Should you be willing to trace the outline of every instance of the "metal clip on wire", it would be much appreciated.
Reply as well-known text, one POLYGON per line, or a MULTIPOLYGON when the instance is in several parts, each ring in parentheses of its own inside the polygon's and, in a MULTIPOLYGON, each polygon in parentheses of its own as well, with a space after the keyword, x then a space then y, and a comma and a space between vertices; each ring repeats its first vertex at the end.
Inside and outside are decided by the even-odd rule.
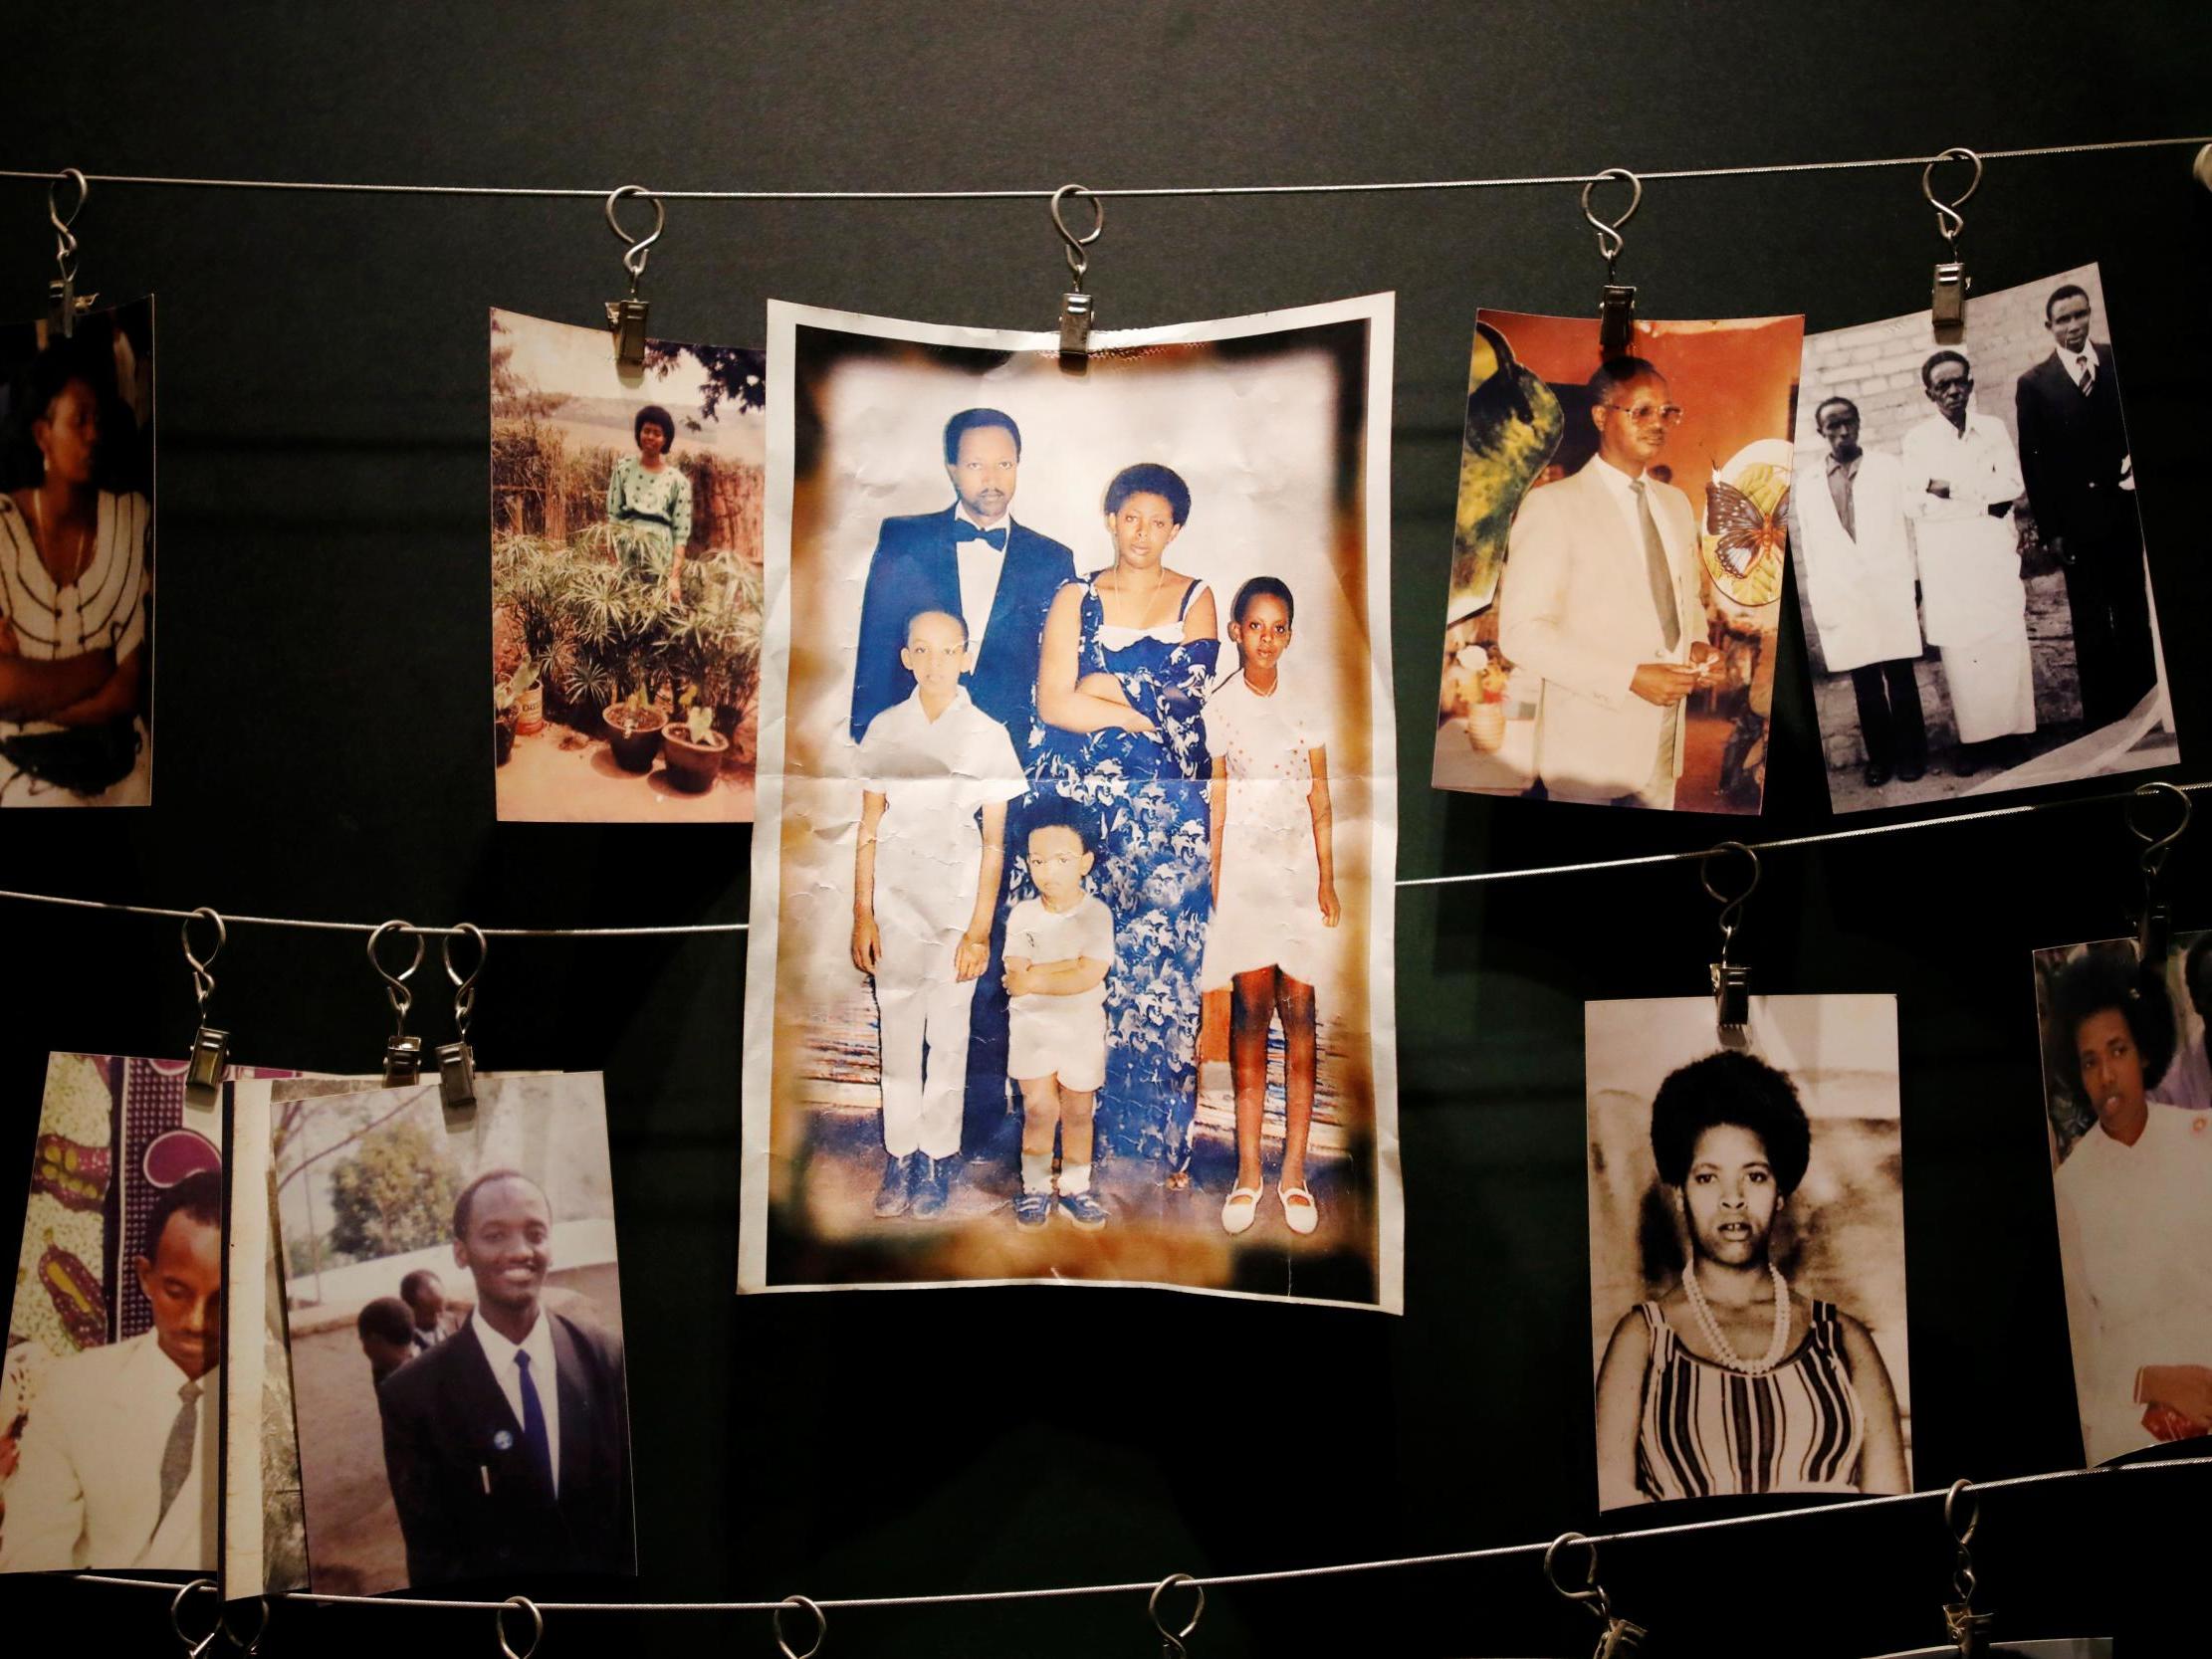
POLYGON ((528 1598, 519 1595, 509 1598, 494 1610, 498 1643, 503 1659, 530 1659, 543 1635, 545 1623, 542 1611, 528 1598), (529 1633, 525 1644, 518 1650, 509 1639, 506 1617, 510 1609, 518 1610, 528 1617, 529 1633))
POLYGON ((386 986, 385 993, 394 1015, 393 1033, 386 1041, 383 1055, 382 1078, 385 1087, 400 1087, 418 1081, 422 1048, 422 1039, 405 1032, 405 1020, 411 1007, 412 993, 406 982, 420 966, 426 949, 423 937, 410 923, 395 919, 379 925, 369 935, 366 948, 368 960, 386 986), (407 966, 395 974, 384 965, 378 952, 383 937, 396 931, 413 938, 414 952, 407 966))
POLYGON ((1197 1628, 1206 1606, 1205 1587, 1189 1574, 1179 1572, 1166 1577, 1152 1592, 1148 1602, 1148 1614, 1162 1640, 1162 1659, 1187 1659, 1187 1640, 1197 1628), (1163 1595, 1179 1585, 1189 1585, 1195 1590, 1197 1599, 1188 1621, 1178 1630, 1171 1631, 1161 1616, 1160 1605, 1163 1595))
POLYGON ((203 1590, 219 1593, 215 1579, 209 1577, 195 1577, 179 1587, 172 1601, 170 1613, 172 1628, 185 1650, 188 1659, 201 1659, 223 1628, 218 1600, 218 1619, 205 1634, 195 1639, 184 1627, 182 1613, 186 1601, 197 1592, 203 1590))
POLYGON ((232 1609, 243 1603, 229 1602, 224 1604, 219 1627, 244 1659, 253 1659, 269 1627, 271 1606, 267 1596, 256 1596, 252 1601, 258 1612, 257 1622, 250 1635, 242 1635, 232 1622, 232 1609))
POLYGON ((642 369, 645 357, 650 303, 638 297, 639 284, 652 246, 662 237, 666 221, 665 205, 642 186, 625 185, 609 193, 604 206, 605 219, 616 238, 627 245, 621 262, 629 275, 627 298, 606 303, 605 313, 614 336, 616 361, 622 368, 642 369), (624 197, 637 197, 649 203, 654 213, 653 230, 641 238, 635 238, 621 225, 616 208, 624 197))
POLYGON ((826 1617, 814 1602, 802 1595, 790 1595, 771 1613, 777 1648, 783 1659, 815 1659, 826 1637, 826 1617), (802 1610, 811 1616, 815 1623, 812 1641, 803 1651, 795 1651, 785 1635, 782 1620, 784 1611, 792 1609, 802 1610))
POLYGON ((1087 364, 1094 299, 1083 288, 1088 266, 1087 246, 1097 241, 1103 231, 1103 201, 1079 183, 1059 186, 1050 199, 1050 213, 1055 229, 1065 245, 1065 258, 1073 279, 1072 288, 1064 294, 1059 318, 1059 353, 1063 368, 1080 373, 1087 364), (1071 231, 1063 214, 1063 203, 1071 196, 1088 203, 1095 219, 1089 232, 1080 236, 1071 231))
POLYGON ((442 1103, 448 1111, 462 1111, 475 1106, 473 1054, 467 1039, 473 1009, 476 982, 481 974, 488 951, 488 939, 481 929, 463 922, 443 941, 442 954, 445 971, 455 990, 455 1040, 437 1048, 442 1103), (474 941, 476 953, 474 964, 465 975, 455 965, 453 946, 456 936, 465 936, 474 941))
POLYGON ((1587 1536, 1569 1532, 1554 1540, 1544 1553, 1543 1569, 1550 1584, 1560 1596, 1586 1606, 1604 1627, 1592 1659, 1616 1659, 1637 1649, 1649 1631, 1612 1613, 1608 1593, 1597 1581, 1597 1547, 1587 1536), (1559 1574, 1557 1558, 1563 1549, 1579 1548, 1588 1552, 1587 1567, 1579 1585, 1563 1580, 1559 1574))
POLYGON ((56 236, 57 279, 49 285, 50 324, 66 338, 73 337, 75 322, 98 303, 98 295, 78 295, 75 288, 79 242, 71 227, 89 199, 89 179, 78 168, 66 168, 48 185, 49 219, 56 236), (65 180, 76 185, 76 199, 66 216, 61 210, 57 191, 65 180))
POLYGON ((2187 793, 2169 782, 2155 781, 2139 785, 2125 805, 2127 828, 2145 844, 2138 860, 2144 881, 2143 909, 2136 918, 2138 959, 2144 966, 2161 967, 2171 950, 2171 910, 2158 896, 2158 888, 2167 856, 2189 826, 2194 809, 2187 793), (2179 805, 2181 815, 2170 830, 2157 835, 2137 822, 2137 807, 2139 803, 2170 795, 2179 805))
POLYGON ((1722 942, 1718 960, 1711 964, 1711 981, 1715 1001, 1717 1034, 1723 1048, 1740 1049, 1748 1047, 1749 995, 1750 970, 1747 965, 1729 960, 1733 937, 1739 928, 1746 903, 1758 887, 1763 870, 1755 850, 1737 841, 1724 841, 1707 852, 1700 861, 1700 881, 1707 895, 1722 906, 1719 922, 1722 942), (1741 854, 1750 864, 1749 882, 1733 898, 1715 885, 1712 873, 1712 861, 1727 853, 1741 854))
POLYGON ((198 1016, 187 1064, 184 1092, 187 1103, 201 1110, 216 1107, 228 1062, 230 1034, 207 1024, 208 1004, 217 982, 209 968, 228 938, 223 918, 211 908, 195 909, 184 921, 181 932, 184 956, 193 974, 198 1016), (204 919, 213 925, 215 941, 204 957, 195 952, 192 939, 193 922, 204 919))
POLYGON ((1939 232, 1948 246, 1949 258, 1933 267, 1931 298, 1932 333, 1939 342, 1950 343, 1964 336, 1965 305, 1971 284, 1958 249, 1958 238, 1964 224, 1959 210, 1978 188, 1984 170, 1982 159, 1974 150, 1954 145, 1929 161, 1923 168, 1922 194, 1937 215, 1939 232), (1937 165, 1953 160, 1970 162, 1973 173, 1963 193, 1948 201, 1937 198, 1931 181, 1937 165))
POLYGON ((1583 216, 1596 229, 1600 253, 1606 262, 1607 280, 1601 291, 1599 347, 1602 360, 1628 353, 1634 340, 1636 288, 1616 282, 1616 266, 1626 242, 1621 230, 1639 208, 1643 192, 1642 180, 1625 168, 1609 168, 1585 182, 1580 193, 1583 216), (1609 222, 1595 215, 1590 202, 1597 185, 1608 180, 1625 181, 1633 192, 1627 207, 1617 220, 1609 222))
POLYGON ((1958 1480, 1946 1492, 1943 1508, 1943 1522, 1954 1538, 1957 1554, 1952 1585, 1957 1599, 1943 1606, 1946 1631, 1963 1659, 1981 1659, 1987 1652, 1987 1628, 1994 1615, 1975 1611, 1971 1604, 1977 1582, 1969 1547, 1979 1522, 1978 1503, 1970 1494, 1968 1481, 1958 1480))

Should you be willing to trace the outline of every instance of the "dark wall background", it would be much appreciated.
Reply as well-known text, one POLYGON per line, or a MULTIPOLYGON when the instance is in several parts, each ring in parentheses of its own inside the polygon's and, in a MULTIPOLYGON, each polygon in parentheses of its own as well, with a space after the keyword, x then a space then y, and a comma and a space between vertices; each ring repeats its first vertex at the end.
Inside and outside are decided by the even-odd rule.
MULTIPOLYGON (((737 938, 500 943, 475 1022, 482 1064, 606 1070, 630 1336, 643 1598, 885 1595, 1270 1568, 1518 1542, 1593 1526, 1579 1006, 1585 998, 1696 992, 1715 943, 1713 909, 1687 866, 1402 895, 1398 962, 1409 1312, 1402 1320, 1147 1292, 733 1297, 743 945, 737 938)), ((571 186, 916 188, 1411 179, 1878 156, 2212 131, 2212 13, 2185 5, 1789 8, 1739 4, 763 6, 31 7, 11 20, 6 165, 169 174, 571 186)), ((0 831, 10 886, 242 913, 567 926, 744 919, 749 832, 494 825, 485 740, 485 308, 590 321, 621 277, 597 202, 160 190, 101 185, 79 223, 88 288, 160 297, 159 806, 140 814, 6 813, 0 831)), ((2118 807, 2100 805, 1771 856, 1743 944, 1768 991, 1894 990, 1902 1024, 1916 1477, 1924 1488, 2078 1461, 2041 1119, 2029 948, 2119 932, 2138 888, 2118 807)), ((1477 304, 1583 312, 1603 274, 1569 185, 1462 193, 1112 201, 1092 281, 1105 327, 1226 315, 1388 288, 1400 295, 1393 500, 1403 874, 1416 877, 1700 845, 1754 827, 1436 796, 1426 781, 1468 333, 1477 304)), ((2202 775, 2212 712, 2202 506, 2212 203, 2174 149, 1995 162, 1967 213, 1966 256, 1987 290, 2100 259, 2123 369, 2188 776, 2202 775)), ((770 296, 930 320, 1049 327, 1065 274, 1041 201, 675 205, 645 283, 659 334, 748 342, 770 296)), ((1923 307, 1939 245, 1913 169, 1651 183, 1621 267, 1653 316, 1804 312, 1815 330, 1923 307)), ((1937 1640, 1950 1549, 1930 1506, 1612 1548, 1604 1575, 1668 1652, 1861 1653, 1937 1640)), ((0 903, 0 1145, 26 1156, 45 1051, 182 1052, 190 986, 169 926, 0 903)), ((1596 1632, 1522 1561, 1217 1591, 1193 1651, 1585 1652, 1596 1632)), ((2152 1585, 2208 1491, 2198 1474, 2077 1482, 1986 1502, 1982 1596, 2020 1637, 2181 1616, 2152 1585)), ((330 1069, 370 1065, 385 1021, 357 936, 236 929, 215 1001, 244 1058, 330 1069)), ((826 1653, 1137 1652, 1152 1638, 1138 1599, 837 1614, 826 1653)), ((483 1615, 290 1609, 272 1644, 490 1646, 483 1615)), ((1782 676, 1766 832, 1818 827, 1826 813, 1804 674, 1782 676)), ((13 1582, 0 1604, 51 1609, 80 1629, 166 1643, 158 1595, 13 1582)), ((0 180, 0 296, 31 312, 50 273, 41 186, 0 180)), ((765 1619, 638 1622, 557 1616, 548 1643, 721 1641, 769 1652, 765 1619)), ((2212 924, 2212 831, 2173 862, 2182 922, 2212 924)))

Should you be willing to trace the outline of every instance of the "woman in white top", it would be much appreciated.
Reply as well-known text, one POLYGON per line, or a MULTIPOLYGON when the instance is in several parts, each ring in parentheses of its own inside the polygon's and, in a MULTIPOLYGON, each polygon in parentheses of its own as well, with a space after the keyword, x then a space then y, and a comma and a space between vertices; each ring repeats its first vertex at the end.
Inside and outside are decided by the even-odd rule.
POLYGON ((681 572, 692 527, 693 507, 691 485, 681 469, 668 458, 676 439, 675 421, 667 409, 653 404, 640 409, 633 422, 633 436, 639 454, 618 460, 610 477, 606 503, 607 520, 632 532, 653 556, 635 567, 638 575, 658 575, 660 561, 667 560, 666 583, 669 600, 681 600, 681 572))
POLYGON ((0 498, 0 806, 65 791, 88 800, 107 794, 145 765, 142 716, 150 577, 150 505, 143 495, 100 488, 104 384, 110 383, 87 338, 52 346, 33 362, 21 410, 38 463, 37 480, 0 498))

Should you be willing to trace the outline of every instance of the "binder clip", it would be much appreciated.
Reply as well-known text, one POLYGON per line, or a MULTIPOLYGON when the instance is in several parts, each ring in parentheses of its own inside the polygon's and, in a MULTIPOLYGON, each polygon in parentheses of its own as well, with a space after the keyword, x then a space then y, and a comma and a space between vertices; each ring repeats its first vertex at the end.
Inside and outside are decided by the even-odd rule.
POLYGON ((2124 810, 2129 830, 2145 844, 2137 862, 2144 878, 2144 900, 2136 921, 2138 961, 2145 966, 2162 966, 2171 950, 2171 909, 2157 894, 2167 856, 2188 827, 2194 811, 2187 792, 2168 782, 2146 782, 2134 790, 2124 810), (2137 804, 2169 795, 2177 802, 2181 814, 2170 830, 2158 835, 2137 822, 2137 804))
POLYGON ((1162 1659, 1188 1659, 1187 1640, 1197 1628, 1206 1606, 1205 1587, 1189 1574, 1179 1572, 1170 1575, 1154 1588, 1148 1602, 1148 1615, 1162 1641, 1162 1659), (1197 1599, 1189 1620, 1178 1630, 1171 1630, 1161 1616, 1160 1605, 1162 1597, 1173 1588, 1188 1584, 1195 1592, 1197 1599))
POLYGON ((1983 1659, 1988 1652, 1988 1629, 1995 1615, 1974 1610, 1972 1600, 1977 1582, 1969 1546, 1978 1524, 1978 1505, 1969 1492, 1969 1482, 1955 1481, 1944 1497, 1943 1518, 1956 1543, 1957 1558, 1953 1576, 1954 1601, 1944 1603, 1942 1610, 1947 1637, 1954 1643, 1961 1659, 1983 1659))
POLYGON ((1634 339, 1637 288, 1616 282, 1617 262, 1626 244, 1621 229, 1636 213, 1644 190, 1640 179, 1627 169, 1609 168, 1584 183, 1581 193, 1582 213, 1597 232, 1599 249, 1607 268, 1607 280, 1601 291, 1599 313, 1600 328, 1599 345, 1601 359, 1607 360, 1630 352, 1634 339), (1632 192, 1629 204, 1618 220, 1607 222, 1592 211, 1591 200, 1595 187, 1608 180, 1626 181, 1632 192))
POLYGON ((210 908, 197 908, 186 917, 181 930, 183 952, 194 978, 198 1017, 188 1056, 184 1088, 186 1104, 199 1109, 211 1109, 219 1103, 220 1091, 228 1065, 230 1034, 207 1024, 207 1009, 216 981, 209 967, 227 940, 227 929, 221 916, 210 908), (193 948, 192 923, 205 918, 215 930, 214 943, 203 959, 193 948))
POLYGON ((1746 964, 1731 961, 1729 953, 1746 903, 1759 884, 1762 872, 1757 852, 1741 842, 1724 841, 1705 853, 1700 860, 1700 879, 1707 895, 1722 906, 1719 922, 1722 942, 1718 959, 1710 966, 1718 1038, 1722 1048, 1739 1050, 1749 1048, 1750 970, 1746 964), (1712 872, 1713 860, 1727 853, 1740 854, 1750 862, 1750 877, 1742 891, 1731 897, 1714 884, 1712 872))
POLYGON ((98 295, 78 295, 75 286, 79 242, 71 227, 89 199, 89 181, 82 171, 68 167, 48 185, 49 219, 56 235, 57 279, 49 285, 49 325, 66 338, 73 337, 76 319, 90 311, 98 301, 98 295), (74 183, 78 195, 66 217, 59 208, 58 188, 64 180, 74 183))
POLYGON ((624 368, 641 369, 645 361, 649 303, 639 297, 638 288, 652 246, 664 233, 666 217, 665 205, 642 186, 626 185, 608 194, 604 209, 606 220, 616 238, 628 245, 621 261, 629 274, 628 297, 605 304, 606 318, 614 337, 616 362, 624 368), (634 240, 618 220, 617 205, 624 197, 644 198, 652 207, 655 217, 652 232, 634 240))
POLYGON ((1931 320, 1934 337, 1939 343, 1952 343, 1964 336, 1965 307, 1971 284, 1958 250, 1958 238, 1964 223, 1959 210, 1980 185, 1984 163, 1974 150, 1953 146, 1928 162, 1923 168, 1922 192, 1937 216, 1939 231, 1948 246, 1950 258, 1933 266, 1931 298, 1931 320), (1949 202, 1938 199, 1931 184, 1935 167, 1951 159, 1971 162, 1973 172, 1964 192, 1949 202))
POLYGON ((1608 1593, 1597 1581, 1597 1545, 1581 1534, 1567 1533, 1554 1540, 1545 1553, 1542 1569, 1555 1591, 1566 1599, 1583 1604, 1600 1620, 1602 1628, 1599 1642, 1592 1659, 1616 1659, 1637 1650, 1650 1632, 1645 1628, 1612 1613, 1608 1593), (1563 1549, 1578 1547, 1588 1552, 1588 1566, 1579 1585, 1561 1579, 1556 1559, 1563 1549))
POLYGON ((1087 364, 1094 298, 1083 287, 1088 265, 1087 247, 1098 239, 1103 229, 1103 202, 1079 183, 1059 186, 1050 199, 1050 211, 1054 227, 1065 245, 1065 258, 1073 279, 1073 287, 1064 294, 1058 322, 1059 332, 1058 350, 1062 367, 1080 373, 1087 364), (1070 230, 1063 215, 1063 202, 1070 196, 1078 197, 1090 205, 1095 220, 1089 233, 1079 236, 1070 230))
POLYGON ((489 943, 481 929, 464 922, 447 933, 441 949, 446 973, 455 988, 455 1040, 436 1048, 442 1105, 449 1111, 463 1111, 475 1106, 473 1053, 467 1040, 469 1022, 473 1011, 476 981, 482 970, 489 943), (476 948, 476 961, 465 976, 456 968, 452 947, 455 936, 472 938, 476 948))
POLYGON ((393 1031, 383 1047, 382 1080, 385 1087, 400 1087, 418 1082, 422 1048, 421 1038, 406 1033, 404 1026, 413 996, 406 982, 422 963, 426 947, 422 935, 406 921, 392 920, 378 926, 369 935, 366 956, 386 987, 385 993, 394 1015, 393 1031), (414 955, 405 968, 394 974, 381 961, 379 950, 382 938, 396 931, 413 937, 414 955))

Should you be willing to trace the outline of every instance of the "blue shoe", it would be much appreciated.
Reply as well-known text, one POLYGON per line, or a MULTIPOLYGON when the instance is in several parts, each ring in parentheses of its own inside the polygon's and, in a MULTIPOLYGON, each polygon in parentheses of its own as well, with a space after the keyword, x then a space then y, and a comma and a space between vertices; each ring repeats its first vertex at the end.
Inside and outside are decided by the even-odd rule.
POLYGON ((873 1212, 879 1218, 890 1219, 907 1213, 911 1204, 914 1160, 918 1153, 907 1156, 888 1156, 882 1180, 873 1202, 873 1212))
POLYGON ((1041 1229, 1048 1223, 1055 1203, 1052 1193, 1031 1193, 1024 1191, 1017 1195, 1012 1205, 1015 1224, 1025 1230, 1041 1229))
POLYGON ((1063 1193, 1058 1195, 1058 1208, 1075 1226, 1088 1230, 1094 1230, 1105 1225, 1109 1217, 1109 1210, 1094 1191, 1087 1190, 1077 1193, 1063 1193))
POLYGON ((943 1212, 949 1199, 948 1187, 953 1161, 953 1157, 935 1158, 924 1152, 917 1151, 914 1155, 914 1169, 908 1213, 919 1219, 934 1218, 943 1212))

